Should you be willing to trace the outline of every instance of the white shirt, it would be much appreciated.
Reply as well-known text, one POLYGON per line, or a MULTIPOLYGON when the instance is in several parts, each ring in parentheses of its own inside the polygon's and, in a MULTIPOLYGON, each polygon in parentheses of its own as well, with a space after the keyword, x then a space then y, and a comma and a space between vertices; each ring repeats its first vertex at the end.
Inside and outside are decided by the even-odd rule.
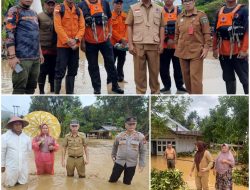
POLYGON ((7 131, 7 132, 2 135, 1 163, 1 167, 5 167, 6 171, 5 170, 6 174, 5 185, 8 186, 14 186, 17 182, 21 184, 24 184, 28 182, 28 156, 32 149, 31 146, 31 139, 25 134, 23 132, 19 135, 18 135, 14 133, 10 130, 7 131))

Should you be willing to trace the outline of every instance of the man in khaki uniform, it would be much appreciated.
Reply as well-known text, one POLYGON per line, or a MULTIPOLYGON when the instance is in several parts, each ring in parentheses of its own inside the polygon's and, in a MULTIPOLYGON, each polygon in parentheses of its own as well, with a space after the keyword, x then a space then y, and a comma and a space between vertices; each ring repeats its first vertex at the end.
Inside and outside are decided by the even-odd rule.
POLYGON ((72 177, 74 176, 74 171, 76 167, 78 174, 79 178, 85 178, 85 165, 88 164, 89 160, 89 156, 87 146, 85 134, 83 133, 78 132, 80 125, 79 127, 79 122, 76 120, 72 120, 70 124, 70 126, 71 132, 65 136, 63 143, 63 147, 64 147, 62 154, 62 166, 65 167, 65 157, 67 149, 68 151, 68 155, 66 167, 67 172, 67 176, 72 177), (84 153, 86 157, 86 159, 84 159, 84 158, 84 153))
POLYGON ((176 153, 174 148, 172 148, 172 144, 168 144, 166 149, 164 153, 164 157, 165 157, 167 161, 167 165, 168 169, 175 169, 176 159, 176 153))
POLYGON ((187 91, 191 94, 203 94, 202 86, 203 87, 202 83, 203 71, 203 61, 207 55, 209 48, 212 44, 211 37, 210 33, 211 33, 208 19, 205 13, 200 11, 195 8, 195 0, 182 0, 183 5, 185 10, 179 15, 176 24, 175 39, 176 45, 175 56, 179 57, 183 76, 185 84, 187 91))
POLYGON ((162 14, 162 8, 150 0, 143 0, 135 4, 131 5, 131 9, 129 12, 125 23, 128 25, 128 37, 129 51, 134 57, 134 75, 136 86, 136 90, 137 94, 145 94, 147 89, 147 72, 146 61, 148 65, 149 75, 149 83, 152 94, 158 94, 160 89, 158 78, 159 72, 159 63, 160 55, 163 51, 164 37, 164 22, 162 14))

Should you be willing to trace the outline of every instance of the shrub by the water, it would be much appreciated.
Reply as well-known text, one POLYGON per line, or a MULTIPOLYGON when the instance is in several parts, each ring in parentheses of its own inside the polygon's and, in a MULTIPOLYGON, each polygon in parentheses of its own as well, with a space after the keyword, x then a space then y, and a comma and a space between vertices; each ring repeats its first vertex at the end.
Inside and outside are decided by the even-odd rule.
POLYGON ((248 166, 244 166, 244 167, 239 168, 241 169, 235 169, 233 172, 233 182, 238 185, 243 185, 248 187, 249 183, 249 173, 248 166))
POLYGON ((183 175, 183 173, 176 169, 177 170, 169 170, 161 171, 154 169, 153 169, 151 173, 151 189, 154 190, 187 190, 186 185, 182 177, 183 175))

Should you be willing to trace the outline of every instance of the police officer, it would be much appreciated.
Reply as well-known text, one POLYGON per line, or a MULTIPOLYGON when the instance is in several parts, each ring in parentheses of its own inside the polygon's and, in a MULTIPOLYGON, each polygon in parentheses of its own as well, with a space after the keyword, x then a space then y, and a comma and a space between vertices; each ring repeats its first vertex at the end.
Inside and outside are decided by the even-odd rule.
POLYGON ((134 176, 138 158, 139 156, 139 172, 142 172, 144 167, 145 167, 145 157, 146 151, 145 142, 146 144, 145 138, 143 134, 135 130, 137 122, 137 119, 134 117, 128 117, 125 122, 125 126, 126 130, 125 132, 122 132, 116 136, 111 155, 114 162, 114 166, 109 181, 110 182, 112 183, 117 182, 122 172, 124 171, 124 175, 123 182, 125 184, 130 185, 133 177, 134 176))
POLYGON ((55 30, 57 34, 57 60, 55 70, 55 94, 59 94, 61 89, 61 82, 65 75, 67 69, 67 74, 65 82, 66 94, 74 94, 74 87, 75 77, 77 73, 79 65, 79 49, 80 41, 84 35, 85 27, 85 22, 82 13, 79 8, 75 5, 74 0, 64 0, 63 3, 56 6, 54 12, 54 22, 55 30))
POLYGON ((149 83, 152 94, 158 94, 160 91, 160 87, 158 79, 160 64, 160 55, 163 51, 164 35, 164 22, 162 14, 162 8, 150 0, 143 0, 135 4, 131 5, 131 9, 129 12, 125 23, 128 25, 128 34, 129 52, 133 55, 134 61, 134 74, 136 89, 137 94, 145 94, 147 89, 147 66, 148 64, 149 78, 149 83))
POLYGON ((180 64, 179 62, 179 58, 178 58, 174 56, 175 48, 174 40, 175 28, 175 23, 177 19, 177 17, 181 12, 180 8, 176 6, 173 5, 174 1, 175 0, 165 0, 165 5, 163 9, 163 14, 165 25, 165 32, 164 49, 163 53, 160 56, 160 74, 162 82, 164 86, 165 87, 160 90, 161 93, 169 93, 170 91, 171 86, 170 69, 170 64, 171 60, 172 60, 174 72, 174 77, 176 86, 178 91, 182 92, 186 92, 186 90, 183 86, 183 82, 180 64))
POLYGON ((45 94, 44 89, 47 74, 49 77, 50 88, 50 92, 54 92, 54 77, 55 73, 56 55, 56 34, 54 28, 53 17, 53 13, 56 1, 54 0, 46 0, 44 3, 44 10, 42 13, 38 14, 38 18, 40 31, 40 40, 42 51, 44 58, 44 63, 40 65, 40 72, 38 80, 39 90, 40 90, 40 94, 45 94))
MULTIPOLYGON (((118 82, 122 82, 127 83, 124 79, 124 75, 123 68, 126 58, 127 38, 127 26, 125 22, 127 15, 124 11, 122 11, 123 4, 123 0, 114 0, 113 3, 114 9, 112 12, 112 31, 111 42, 113 46, 114 60, 115 63, 117 59, 117 66, 118 82)), ((107 80, 107 84, 111 82, 111 80, 110 76, 108 76, 107 80)))
POLYGON ((78 6, 82 9, 83 15, 86 21, 86 31, 84 36, 84 40, 82 42, 82 49, 85 53, 88 61, 88 68, 94 90, 94 94, 101 94, 101 81, 98 63, 98 56, 99 50, 103 57, 106 70, 108 75, 111 79, 112 83, 112 92, 119 94, 124 94, 124 91, 118 86, 117 72, 114 64, 113 47, 110 41, 110 38, 112 34, 111 16, 112 16, 108 2, 104 0, 83 0, 78 6))
POLYGON ((62 166, 65 167, 65 159, 66 151, 68 151, 68 156, 66 165, 67 175, 67 176, 72 177, 74 176, 74 171, 76 167, 78 174, 79 178, 85 178, 85 165, 89 163, 89 156, 86 139, 85 134, 83 133, 78 132, 80 126, 78 120, 73 119, 75 120, 71 120, 70 127, 71 132, 65 136, 63 143, 62 160, 62 166), (84 155, 85 153, 86 158, 85 160, 84 155))
POLYGON ((244 92, 246 94, 248 94, 248 42, 248 9, 246 5, 237 4, 237 0, 226 0, 226 5, 222 7, 219 11, 217 15, 216 20, 215 32, 213 40, 213 53, 215 58, 218 58, 218 53, 221 66, 223 73, 223 80, 225 81, 226 85, 227 94, 236 94, 236 82, 235 73, 237 74, 243 86, 244 92))
POLYGON ((25 1, 27 0, 20 0, 18 5, 14 6, 9 9, 5 19, 6 25, 6 30, 7 36, 6 41, 6 45, 8 53, 8 63, 13 71, 12 76, 13 90, 13 94, 34 94, 37 84, 39 74, 40 70, 40 63, 44 63, 44 58, 40 47, 39 38, 39 30, 38 19, 37 15, 34 11, 30 9, 33 0, 25 1))
POLYGON ((195 0, 182 0, 182 5, 183 3, 184 10, 178 17, 176 22, 175 41, 176 45, 175 56, 179 57, 181 66, 182 73, 187 91, 191 94, 202 94, 203 92, 202 77, 203 79, 203 61, 207 55, 210 46, 212 45, 209 22, 207 17, 205 13, 196 9, 195 6, 195 0))

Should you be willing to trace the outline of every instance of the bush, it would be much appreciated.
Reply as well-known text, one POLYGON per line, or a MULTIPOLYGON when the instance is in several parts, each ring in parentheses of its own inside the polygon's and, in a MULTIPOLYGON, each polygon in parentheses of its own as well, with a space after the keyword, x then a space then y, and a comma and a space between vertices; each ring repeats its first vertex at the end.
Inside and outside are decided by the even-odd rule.
POLYGON ((183 173, 176 169, 177 170, 169 170, 161 171, 154 169, 153 169, 151 173, 151 189, 154 190, 187 190, 186 185, 186 184, 182 178, 183 174, 183 173))
POLYGON ((238 185, 243 185, 248 187, 249 183, 249 174, 248 165, 244 166, 239 169, 235 169, 233 172, 233 182, 238 185))
POLYGON ((177 152, 177 157, 193 157, 194 156, 194 152, 179 152, 178 154, 177 152))
POLYGON ((249 150, 248 143, 244 145, 242 150, 239 151, 239 153, 238 162, 243 164, 247 164, 249 160, 249 150))

